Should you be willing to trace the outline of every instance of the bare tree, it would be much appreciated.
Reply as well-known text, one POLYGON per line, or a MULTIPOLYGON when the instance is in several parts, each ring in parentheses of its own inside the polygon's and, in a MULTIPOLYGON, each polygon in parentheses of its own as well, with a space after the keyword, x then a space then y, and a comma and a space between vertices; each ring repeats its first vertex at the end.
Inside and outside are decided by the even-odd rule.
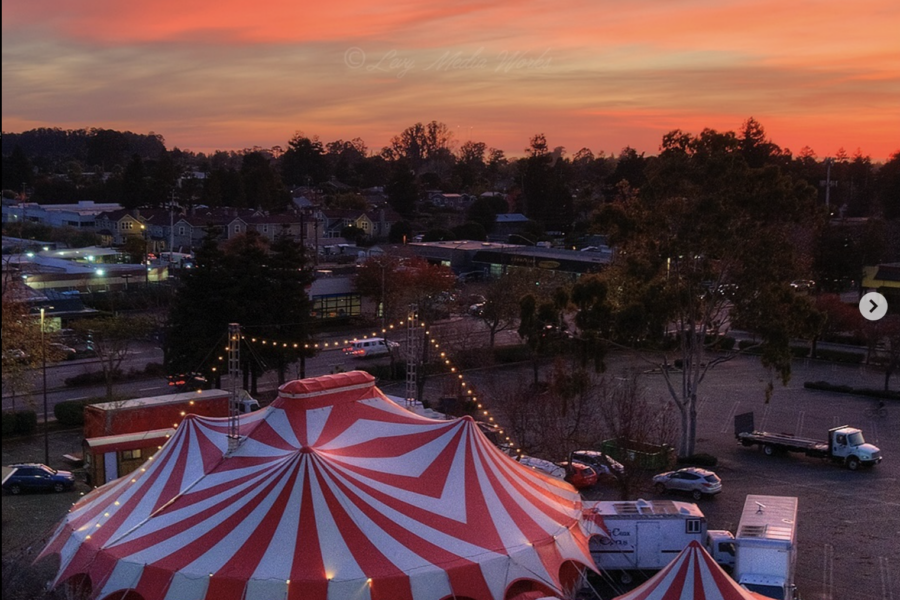
POLYGON ((153 328, 153 321, 146 317, 129 317, 118 315, 73 323, 73 328, 77 332, 90 339, 105 378, 107 397, 110 401, 114 398, 113 385, 120 367, 134 341, 149 334, 153 328))

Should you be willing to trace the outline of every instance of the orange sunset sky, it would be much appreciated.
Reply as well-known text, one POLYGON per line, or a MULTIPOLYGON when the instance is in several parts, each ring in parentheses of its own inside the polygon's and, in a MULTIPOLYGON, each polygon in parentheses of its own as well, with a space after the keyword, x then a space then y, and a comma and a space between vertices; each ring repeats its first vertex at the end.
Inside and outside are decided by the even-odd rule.
POLYGON ((2 130, 15 132, 37 127, 101 127, 163 134, 168 145, 199 151, 282 145, 298 130, 326 141, 361 137, 373 151, 415 121, 443 121, 454 131, 457 142, 473 139, 520 156, 534 133, 544 132, 551 147, 564 146, 570 155, 583 147, 617 154, 626 144, 653 155, 664 133, 676 128, 695 133, 705 127, 736 130, 749 115, 761 122, 774 142, 797 153, 808 145, 822 158, 842 148, 881 160, 900 150, 900 8, 896 0, 832 1, 659 0, 550 2, 541 0, 426 2, 387 0, 308 1, 163 0, 141 3, 102 0, 4 1, 2 5, 3 51, 2 130))

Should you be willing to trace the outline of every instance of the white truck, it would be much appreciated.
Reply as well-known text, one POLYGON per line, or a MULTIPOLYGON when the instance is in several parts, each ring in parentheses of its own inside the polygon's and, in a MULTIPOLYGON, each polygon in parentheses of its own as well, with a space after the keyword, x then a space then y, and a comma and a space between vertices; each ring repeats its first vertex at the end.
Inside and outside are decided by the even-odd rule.
POLYGON ((589 544, 592 557, 600 570, 617 574, 622 583, 630 583, 636 574, 649 574, 664 568, 692 541, 704 544, 707 532, 706 517, 695 504, 668 500, 649 501, 641 499, 636 501, 584 501, 583 522, 591 535, 589 544))
POLYGON ((800 452, 812 457, 828 458, 833 461, 844 464, 851 470, 858 470, 860 466, 871 467, 881 462, 882 456, 880 449, 872 444, 866 443, 861 430, 846 426, 835 427, 828 430, 827 440, 803 438, 786 433, 776 433, 757 431, 754 424, 754 416, 751 412, 735 416, 735 437, 744 446, 759 445, 767 456, 789 452, 800 452))
POLYGON ((747 495, 740 522, 734 540, 735 554, 732 575, 735 580, 749 590, 775 600, 792 600, 798 596, 793 582, 797 555, 796 534, 798 498, 794 497, 759 495, 747 495))

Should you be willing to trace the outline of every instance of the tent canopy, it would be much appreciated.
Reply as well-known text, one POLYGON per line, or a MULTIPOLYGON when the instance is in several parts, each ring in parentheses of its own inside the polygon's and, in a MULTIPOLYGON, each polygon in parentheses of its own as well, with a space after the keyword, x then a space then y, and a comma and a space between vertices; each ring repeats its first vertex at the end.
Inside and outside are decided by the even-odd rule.
POLYGON ((96 598, 130 589, 147 600, 218 600, 370 598, 440 599, 455 596, 496 599, 531 591, 559 594, 575 581, 581 567, 593 565, 580 521, 581 497, 569 485, 523 467, 491 445, 470 417, 441 422, 416 415, 383 396, 368 373, 353 372, 285 383, 278 398, 264 410, 239 417, 240 445, 229 451, 229 419, 187 416, 167 444, 138 471, 93 491, 74 506, 41 555, 59 554, 61 561, 56 583, 87 574, 96 598))
POLYGON ((724 571, 698 542, 692 541, 673 561, 662 570, 636 589, 618 597, 614 600, 772 600, 764 596, 747 591, 737 583, 724 571))

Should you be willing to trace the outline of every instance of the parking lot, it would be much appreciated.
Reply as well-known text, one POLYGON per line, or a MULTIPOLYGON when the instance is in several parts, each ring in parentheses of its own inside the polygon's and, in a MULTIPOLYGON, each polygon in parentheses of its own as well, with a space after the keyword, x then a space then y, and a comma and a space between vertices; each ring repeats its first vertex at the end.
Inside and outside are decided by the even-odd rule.
MULTIPOLYGON (((900 436, 900 405, 888 402, 888 417, 871 419, 864 414, 876 401, 858 396, 803 389, 803 382, 820 380, 869 387, 883 386, 883 374, 863 367, 835 365, 813 361, 796 363, 791 383, 786 388, 777 383, 769 404, 765 403, 763 389, 769 377, 754 358, 739 358, 712 371, 701 388, 697 450, 718 456, 719 464, 713 469, 722 477, 724 490, 718 497, 698 502, 707 517, 710 528, 735 530, 747 493, 799 496, 799 552, 796 583, 804 600, 900 600, 900 436), (868 441, 880 447, 885 458, 880 466, 853 472, 834 464, 796 454, 768 457, 754 448, 743 448, 733 439, 733 415, 754 410, 757 428, 825 439, 827 428, 845 424, 861 427, 868 441)), ((41 548, 41 540, 87 487, 79 482, 76 492, 3 497, 3 557, 21 553, 33 554, 41 548)), ((39 436, 29 441, 3 440, 3 463, 43 460, 43 438, 39 436)), ((80 449, 80 433, 72 431, 51 434, 51 466, 65 468, 60 456, 80 449)), ((668 401, 661 377, 649 371, 640 378, 651 398, 668 401)), ((621 356, 610 361, 610 375, 636 363, 621 356)), ((508 374, 484 371, 470 373, 467 378, 477 385, 479 379, 504 377, 508 374)), ((613 490, 599 488, 591 491, 604 500, 617 498, 613 490)), ((640 494, 647 499, 659 497, 648 484, 640 494)), ((382 386, 390 394, 393 386, 400 383, 382 386)), ((430 385, 440 386, 438 377, 430 385)))

